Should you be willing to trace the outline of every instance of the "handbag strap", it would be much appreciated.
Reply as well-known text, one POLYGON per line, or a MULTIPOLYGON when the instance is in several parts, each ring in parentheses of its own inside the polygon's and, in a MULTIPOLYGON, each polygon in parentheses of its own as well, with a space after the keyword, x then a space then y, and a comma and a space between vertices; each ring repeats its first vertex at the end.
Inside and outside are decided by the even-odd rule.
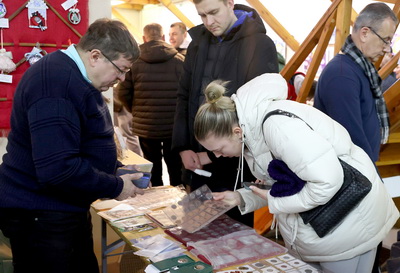
POLYGON ((262 126, 263 125, 267 118, 268 118, 274 115, 282 115, 293 118, 297 118, 301 120, 312 130, 314 129, 306 122, 303 119, 296 115, 290 112, 279 109, 276 109, 266 114, 262 122, 262 126))
MULTIPOLYGON (((262 126, 268 118, 274 115, 283 115, 292 118, 296 118, 301 120, 312 130, 314 129, 306 122, 301 118, 293 113, 279 109, 277 109, 267 113, 264 118, 262 122, 262 126)), ((270 152, 273 159, 277 159, 276 158, 272 152, 271 150, 270 152)), ((262 130, 263 134, 264 136, 264 130, 262 130)))

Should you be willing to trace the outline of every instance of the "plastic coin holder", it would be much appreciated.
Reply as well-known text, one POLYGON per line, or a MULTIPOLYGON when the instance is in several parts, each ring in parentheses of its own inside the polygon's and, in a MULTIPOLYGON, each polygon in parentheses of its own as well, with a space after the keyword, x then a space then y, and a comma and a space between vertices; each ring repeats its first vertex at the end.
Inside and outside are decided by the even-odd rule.
POLYGON ((235 206, 235 204, 224 201, 218 201, 213 199, 212 193, 206 184, 187 195, 183 197, 180 201, 164 209, 164 211, 172 221, 186 231, 192 233, 197 231, 204 227, 223 214, 235 206))

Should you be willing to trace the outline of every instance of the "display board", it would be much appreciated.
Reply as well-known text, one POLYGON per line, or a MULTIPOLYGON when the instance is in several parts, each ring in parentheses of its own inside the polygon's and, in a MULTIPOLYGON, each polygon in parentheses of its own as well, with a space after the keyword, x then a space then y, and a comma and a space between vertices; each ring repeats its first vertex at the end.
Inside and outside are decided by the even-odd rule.
POLYGON ((16 69, 8 73, 0 70, 0 136, 8 133, 10 128, 10 117, 15 90, 22 76, 26 70, 44 55, 60 49, 65 49, 72 43, 77 43, 88 27, 88 0, 30 0, 26 1, 22 0, 0 0, 0 28, 1 34, 0 55, 12 56, 12 62, 16 64, 16 69))

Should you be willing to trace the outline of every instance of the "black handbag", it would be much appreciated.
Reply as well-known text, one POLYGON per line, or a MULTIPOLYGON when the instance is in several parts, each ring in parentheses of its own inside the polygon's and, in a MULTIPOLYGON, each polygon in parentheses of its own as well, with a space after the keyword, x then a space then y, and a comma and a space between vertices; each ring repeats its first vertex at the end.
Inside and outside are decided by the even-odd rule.
MULTIPOLYGON (((342 185, 338 192, 325 204, 304 212, 299 213, 305 224, 310 224, 321 239, 323 237, 334 230, 344 219, 361 201, 370 191, 372 187, 371 182, 361 173, 356 169, 350 165, 338 158, 339 161, 343 169, 344 176, 344 180, 342 185)), ((267 118, 273 115, 283 115, 300 119, 303 119, 292 113, 278 109, 270 112, 264 117, 263 124, 267 118)), ((287 167, 287 171, 292 176, 296 174, 287 167)), ((311 129, 313 128, 303 120, 311 129)))

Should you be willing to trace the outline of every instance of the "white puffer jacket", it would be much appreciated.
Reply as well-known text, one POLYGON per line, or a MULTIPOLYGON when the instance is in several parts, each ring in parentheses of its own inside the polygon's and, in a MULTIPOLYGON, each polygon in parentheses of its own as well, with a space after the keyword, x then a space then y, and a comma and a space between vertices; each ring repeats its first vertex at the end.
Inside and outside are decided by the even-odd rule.
POLYGON ((236 104, 240 125, 244 132, 244 142, 247 148, 244 155, 249 166, 255 176, 273 183, 267 172, 272 152, 276 158, 284 161, 299 177, 308 182, 299 193, 286 197, 273 197, 268 193, 268 202, 258 197, 248 190, 239 189, 246 205, 240 208, 243 214, 267 205, 278 221, 279 227, 288 249, 305 261, 334 261, 348 259, 368 251, 375 247, 384 239, 399 217, 399 213, 393 201, 387 192, 371 160, 363 150, 352 143, 349 134, 342 126, 320 111, 308 105, 286 100, 287 92, 287 82, 278 74, 263 74, 242 86, 232 98, 236 104), (337 157, 356 168, 372 182, 372 190, 333 232, 320 239, 310 225, 305 225, 298 213, 309 210, 319 205, 325 204, 340 189, 343 179, 343 172, 337 157), (262 122, 267 112, 279 109, 294 113, 303 120, 280 115, 274 115, 268 118, 262 126, 262 122), (313 129, 308 128, 306 121, 313 129))

